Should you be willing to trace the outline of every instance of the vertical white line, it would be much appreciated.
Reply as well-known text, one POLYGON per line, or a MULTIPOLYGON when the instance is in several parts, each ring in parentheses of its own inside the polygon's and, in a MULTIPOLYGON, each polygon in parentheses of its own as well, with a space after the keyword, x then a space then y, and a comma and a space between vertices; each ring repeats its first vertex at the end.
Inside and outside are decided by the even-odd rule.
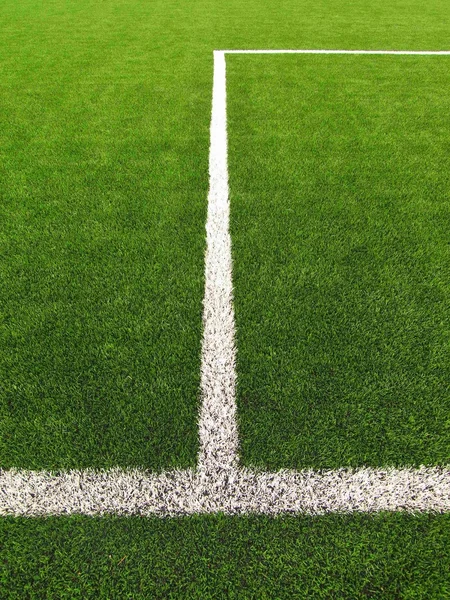
POLYGON ((204 328, 202 346, 201 383, 202 405, 200 410, 199 425, 200 449, 198 460, 198 468, 203 474, 215 478, 223 471, 238 468, 238 438, 235 397, 236 374, 235 367, 235 328, 233 302, 231 243, 229 231, 229 199, 227 153, 226 102, 226 68, 224 51, 214 51, 214 66, 210 139, 209 174, 210 178, 206 230, 207 242, 205 262, 205 292, 203 310, 203 324, 204 328))

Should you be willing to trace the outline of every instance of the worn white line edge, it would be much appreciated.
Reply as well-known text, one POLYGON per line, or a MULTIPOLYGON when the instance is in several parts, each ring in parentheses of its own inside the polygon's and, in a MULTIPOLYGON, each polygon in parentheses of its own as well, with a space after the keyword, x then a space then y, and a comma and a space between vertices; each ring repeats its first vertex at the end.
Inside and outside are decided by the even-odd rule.
MULTIPOLYGON (((201 513, 245 514, 250 513, 274 515, 286 513, 322 514, 332 512, 422 511, 450 512, 450 467, 437 467, 370 469, 342 469, 321 472, 303 471, 260 472, 238 467, 238 438, 235 397, 235 331, 232 286, 231 242, 229 232, 229 208, 227 156, 225 51, 215 51, 211 130, 210 167, 210 189, 208 198, 207 243, 205 267, 204 331, 202 347, 201 387, 202 399, 199 422, 200 447, 197 470, 179 470, 154 474, 147 471, 114 469, 107 471, 88 470, 53 473, 44 471, 0 470, 0 516, 39 516, 81 514, 94 516, 106 514, 154 516, 177 516, 201 513)), ((229 53, 380 54, 439 54, 425 52, 280 50, 276 51, 229 51, 229 53)))

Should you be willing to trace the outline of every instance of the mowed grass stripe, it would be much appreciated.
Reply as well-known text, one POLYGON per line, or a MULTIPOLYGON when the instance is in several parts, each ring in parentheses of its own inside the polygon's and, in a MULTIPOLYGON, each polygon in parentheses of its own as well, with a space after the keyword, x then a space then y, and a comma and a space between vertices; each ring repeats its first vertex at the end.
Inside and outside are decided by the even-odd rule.
POLYGON ((208 136, 210 97, 210 66, 195 82, 191 75, 196 63, 179 64, 180 72, 174 78, 172 66, 147 52, 135 54, 135 45, 141 43, 133 9, 119 31, 102 30, 100 24, 107 15, 99 9, 99 24, 90 26, 82 18, 72 36, 62 15, 53 22, 51 49, 46 35, 36 34, 31 56, 17 40, 9 43, 10 58, 2 64, 0 91, 1 98, 0 315, 0 466, 38 469, 132 467, 153 469, 193 466, 196 457, 202 301, 204 281, 204 226, 206 215, 208 136), (192 103, 205 81, 204 98, 192 103), (90 35, 97 43, 85 43, 90 35))
POLYGON ((228 56, 227 64, 229 163, 235 299, 238 355, 238 408, 243 463, 269 468, 330 468, 367 465, 374 467, 448 463, 449 451, 450 281, 448 143, 449 75, 447 57, 366 57, 228 56))

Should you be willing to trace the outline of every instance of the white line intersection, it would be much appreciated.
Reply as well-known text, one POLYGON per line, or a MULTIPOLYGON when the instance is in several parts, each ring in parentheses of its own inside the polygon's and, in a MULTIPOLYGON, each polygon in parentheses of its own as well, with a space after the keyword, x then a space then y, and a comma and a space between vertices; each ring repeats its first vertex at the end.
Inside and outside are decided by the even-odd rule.
POLYGON ((226 100, 226 54, 345 54, 450 56, 450 51, 286 50, 219 50, 214 52, 214 69, 209 166, 210 184, 208 199, 207 236, 201 377, 202 404, 199 419, 200 447, 197 470, 175 470, 157 474, 137 469, 86 470, 55 473, 14 469, 0 471, 0 515, 32 516, 82 514, 95 516, 100 514, 176 516, 203 513, 223 512, 229 514, 257 513, 274 515, 284 513, 322 514, 330 512, 425 511, 450 512, 450 466, 437 467, 369 469, 340 469, 320 472, 311 470, 270 472, 250 470, 239 466, 238 448, 239 444, 235 399, 236 371, 235 328, 233 300, 231 242, 229 231, 229 208, 226 100))

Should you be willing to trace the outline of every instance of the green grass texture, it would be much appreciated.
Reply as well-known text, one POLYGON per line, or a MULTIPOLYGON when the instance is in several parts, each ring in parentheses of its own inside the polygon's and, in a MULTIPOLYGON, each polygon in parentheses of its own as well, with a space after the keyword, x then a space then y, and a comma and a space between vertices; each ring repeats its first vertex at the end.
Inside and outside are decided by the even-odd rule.
MULTIPOLYGON (((133 24, 140 17, 151 21, 151 9, 134 4, 125 22, 120 16, 120 6, 70 3, 20 3, 5 16, 18 19, 2 29, 9 52, 1 67, 1 184, 0 343, 3 350, 0 359, 0 464, 4 467, 41 468, 69 468, 131 466, 153 469, 193 466, 196 458, 202 300, 204 284, 204 226, 206 215, 210 67, 199 80, 193 76, 197 60, 180 60, 174 69, 174 60, 153 51, 154 42, 133 24), (199 94, 199 83, 204 83, 205 93, 199 94), (20 16, 29 26, 22 30, 20 16)), ((155 31, 164 30, 163 23, 154 23, 155 31)))
POLYGON ((238 359, 238 409, 244 463, 273 468, 336 468, 344 466, 387 466, 447 464, 450 454, 450 176, 450 64, 444 57, 350 56, 228 56, 228 71, 231 207, 238 359))
POLYGON ((255 517, 196 516, 174 520, 105 517, 96 519, 85 517, 69 517, 26 520, 9 518, 0 521, 0 538, 10 549, 0 565, 0 587, 8 591, 7 600, 23 600, 41 598, 58 600, 119 599, 123 600, 192 598, 201 600, 218 599, 343 599, 446 599, 450 593, 450 576, 448 568, 448 549, 450 545, 449 515, 427 515, 382 514, 375 516, 369 515, 271 518, 255 517))
MULTIPOLYGON (((229 48, 294 48, 449 49, 450 15, 447 0, 276 0, 190 0, 2 0, 0 12, 0 467, 39 468, 142 466, 153 469, 193 465, 196 453, 204 242, 213 49, 229 48)), ((66 517, 44 519, 0 518, 0 599, 147 598, 443 598, 449 597, 449 516, 398 514, 284 518, 192 517, 175 520, 66 517)), ((286 104, 299 104, 299 89, 287 95, 289 82, 305 82, 304 70, 283 68, 283 82, 270 81, 272 58, 233 57, 229 59, 232 202, 238 198, 235 136, 245 136, 259 105, 248 87, 241 90, 246 78, 256 87, 258 78, 286 104)), ((284 445, 246 437, 244 456, 268 464, 273 449, 273 463, 292 461, 293 454, 282 455, 284 445)), ((233 252, 237 289, 238 342, 242 344, 241 301, 245 293, 237 254, 240 232, 233 203, 233 252)), ((398 74, 411 105, 412 85, 419 85, 416 68, 398 74)), ((440 80, 424 74, 442 98, 431 97, 432 107, 445 101, 444 72, 440 80)), ((239 347, 239 386, 245 381, 244 357, 250 350, 239 347)), ((372 89, 369 105, 373 116, 375 85, 365 73, 362 83, 372 89)), ((270 226, 281 229, 282 207, 278 203, 270 226)), ((438 218, 431 229, 428 208, 421 235, 439 229, 438 218)), ((252 195, 263 182, 256 172, 251 174, 252 195)), ((424 251, 439 250, 439 240, 427 240, 424 251)), ((398 109, 392 106, 392 126, 398 127, 398 109)), ((281 147, 296 143, 290 130, 281 147)), ((442 168, 435 183, 441 186, 446 176, 442 168)), ((250 377, 259 368, 253 355, 250 377)), ((439 308, 440 294, 430 291, 439 308)), ((335 454, 319 464, 336 462, 335 454)), ((408 450, 410 462, 420 455, 408 450)), ((362 210, 353 216, 365 220, 362 210)))

